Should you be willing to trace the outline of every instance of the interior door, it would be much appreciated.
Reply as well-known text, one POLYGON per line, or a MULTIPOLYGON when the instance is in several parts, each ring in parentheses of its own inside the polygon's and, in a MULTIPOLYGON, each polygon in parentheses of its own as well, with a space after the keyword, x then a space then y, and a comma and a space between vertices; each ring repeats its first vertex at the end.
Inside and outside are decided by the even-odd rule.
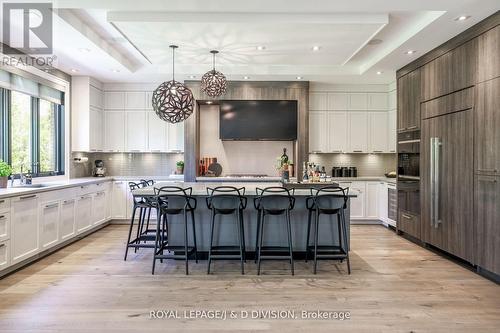
POLYGON ((421 161, 422 224, 423 238, 424 242, 428 243, 466 260, 472 261, 473 219, 473 110, 468 110, 422 120, 421 161))

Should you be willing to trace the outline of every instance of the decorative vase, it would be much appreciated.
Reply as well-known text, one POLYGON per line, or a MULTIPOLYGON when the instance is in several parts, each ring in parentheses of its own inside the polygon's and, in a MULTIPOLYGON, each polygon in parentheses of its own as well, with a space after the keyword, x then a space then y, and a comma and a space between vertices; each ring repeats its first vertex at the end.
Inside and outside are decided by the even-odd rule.
POLYGON ((183 169, 185 168, 181 167, 178 166, 176 169, 176 173, 180 175, 184 174, 183 173, 183 169))
POLYGON ((0 188, 7 188, 8 181, 8 177, 0 177, 0 188))

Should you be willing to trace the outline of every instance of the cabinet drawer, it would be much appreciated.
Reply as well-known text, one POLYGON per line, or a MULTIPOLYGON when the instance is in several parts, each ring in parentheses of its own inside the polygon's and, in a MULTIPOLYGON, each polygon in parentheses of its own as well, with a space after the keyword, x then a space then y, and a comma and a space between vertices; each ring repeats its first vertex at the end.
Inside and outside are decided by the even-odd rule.
POLYGON ((0 213, 2 212, 6 212, 10 211, 10 199, 8 198, 4 198, 6 199, 0 199, 0 213))
POLYGON ((0 241, 2 241, 10 238, 10 213, 0 213, 0 241))
POLYGON ((420 239, 421 235, 420 217, 403 211, 399 211, 397 225, 398 225, 398 229, 416 238, 420 239))
POLYGON ((10 242, 11 241, 8 240, 0 242, 0 270, 6 269, 10 264, 10 242))

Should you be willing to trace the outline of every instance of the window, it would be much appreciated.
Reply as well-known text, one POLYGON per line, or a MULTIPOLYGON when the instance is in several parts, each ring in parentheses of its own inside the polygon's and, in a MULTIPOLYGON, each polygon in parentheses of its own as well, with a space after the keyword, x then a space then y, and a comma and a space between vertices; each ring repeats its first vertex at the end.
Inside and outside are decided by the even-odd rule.
POLYGON ((64 109, 62 105, 46 99, 15 91, 0 88, 0 129, 0 158, 8 162, 13 167, 13 173, 17 176, 21 171, 25 173, 30 171, 34 177, 43 176, 60 175, 64 174, 64 109))

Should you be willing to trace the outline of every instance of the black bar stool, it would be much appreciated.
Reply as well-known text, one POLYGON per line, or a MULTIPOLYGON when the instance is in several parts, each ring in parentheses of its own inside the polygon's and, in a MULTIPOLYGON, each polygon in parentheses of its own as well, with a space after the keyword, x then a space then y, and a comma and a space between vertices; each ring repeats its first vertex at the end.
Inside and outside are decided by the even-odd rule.
POLYGON ((258 264, 258 270, 257 274, 260 275, 261 260, 269 259, 273 260, 286 259, 290 261, 292 275, 294 275, 294 270, 293 251, 291 231, 290 212, 294 207, 295 203, 294 192, 282 187, 268 187, 264 189, 256 188, 257 196, 254 200, 254 205, 258 212, 257 224, 256 257, 258 264), (269 215, 284 215, 286 220, 288 239, 288 247, 270 246, 263 247, 264 230, 266 218, 269 215), (286 250, 288 251, 289 255, 277 255, 276 252, 286 250), (276 253, 274 254, 265 254, 268 253, 276 253))
POLYGON ((245 192, 245 188, 238 188, 230 186, 221 186, 214 188, 207 188, 208 197, 206 199, 207 206, 212 212, 211 222, 210 243, 208 258, 208 265, 207 274, 210 274, 211 260, 221 260, 238 259, 241 263, 241 274, 244 274, 245 248, 243 217, 243 211, 246 207, 248 198, 244 197, 245 192), (221 246, 213 246, 214 236, 215 220, 217 215, 232 215, 234 214, 236 218, 236 223, 238 230, 238 245, 234 246, 229 245, 221 246), (239 251, 239 255, 233 253, 239 251))
POLYGON ((306 247, 306 263, 307 261, 309 252, 313 252, 314 256, 314 275, 317 271, 317 260, 322 259, 331 259, 343 261, 345 259, 347 263, 348 274, 350 274, 349 250, 348 246, 346 222, 344 211, 347 207, 348 196, 349 188, 344 189, 336 186, 329 186, 319 189, 311 189, 311 196, 306 199, 306 206, 308 210, 307 242, 306 247), (319 231, 318 233, 320 218, 322 214, 330 216, 336 215, 337 219, 337 226, 339 245, 318 245, 319 231), (310 233, 312 217, 314 213, 314 223, 315 233, 314 244, 310 247, 310 233))
MULTIPOLYGON (((136 253, 138 248, 153 248, 154 236, 143 231, 146 214, 148 211, 147 219, 147 223, 149 226, 150 213, 151 209, 155 209, 156 204, 154 203, 155 199, 153 199, 149 196, 144 196, 134 195, 133 200, 133 208, 127 241, 124 259, 126 262, 129 248, 133 248, 136 253), (131 239, 137 211, 138 209, 139 218, 137 224, 136 236, 133 240, 131 239)), ((129 182, 129 188, 131 191, 138 190, 144 186, 140 183, 129 182)))
MULTIPOLYGON (((145 219, 146 223, 145 229, 143 229, 144 225, 144 221, 141 226, 140 234, 153 234, 157 231, 154 229, 149 229, 151 213, 152 209, 156 209, 156 198, 153 196, 144 196, 143 198, 149 206, 147 210, 147 219, 145 219)), ((152 186, 155 184, 154 180, 147 180, 141 179, 138 185, 142 188, 152 186)))
POLYGON ((157 223, 155 239, 154 252, 152 270, 152 274, 154 274, 156 261, 159 259, 162 263, 164 259, 185 259, 185 270, 187 276, 188 274, 188 264, 189 256, 194 253, 196 263, 198 263, 198 258, 196 237, 195 218, 194 214, 197 204, 196 198, 192 197, 192 188, 182 188, 175 186, 166 186, 159 189, 154 188, 157 202, 157 223), (168 231, 169 225, 168 216, 174 216, 177 215, 183 215, 184 225, 184 245, 174 246, 169 244, 171 237, 166 238, 165 235, 168 235, 168 231), (188 237, 188 213, 191 215, 193 246, 189 246, 188 237), (174 252, 172 254, 164 254, 165 250, 174 252))

